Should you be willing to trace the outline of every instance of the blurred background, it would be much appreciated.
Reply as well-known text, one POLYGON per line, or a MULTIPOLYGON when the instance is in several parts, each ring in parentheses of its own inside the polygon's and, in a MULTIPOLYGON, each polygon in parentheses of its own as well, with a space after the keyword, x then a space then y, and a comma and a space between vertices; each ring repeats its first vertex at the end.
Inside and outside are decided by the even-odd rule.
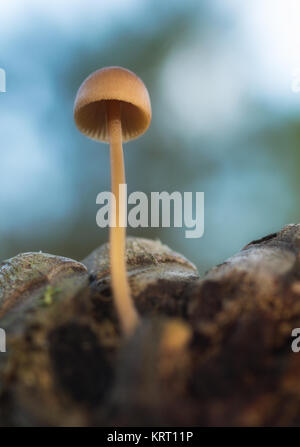
POLYGON ((183 0, 49 0, 42 2, 35 0, 11 0, 0 4, 0 67, 5 68, 7 78, 6 93, 0 93, 0 260, 25 251, 41 251, 81 259, 108 238, 108 231, 96 227, 96 197, 99 192, 110 189, 109 154, 108 146, 90 141, 78 132, 73 121, 73 104, 77 89, 85 77, 93 71, 106 65, 119 65, 133 70, 144 80, 152 99, 153 117, 151 127, 143 137, 124 146, 128 189, 132 191, 205 191, 205 233, 201 239, 186 239, 184 228, 129 229, 129 234, 159 239, 186 256, 197 265, 201 273, 230 256, 250 241, 276 231, 286 224, 300 221, 300 150, 300 93, 296 82, 300 72, 300 2, 296 0, 183 0))

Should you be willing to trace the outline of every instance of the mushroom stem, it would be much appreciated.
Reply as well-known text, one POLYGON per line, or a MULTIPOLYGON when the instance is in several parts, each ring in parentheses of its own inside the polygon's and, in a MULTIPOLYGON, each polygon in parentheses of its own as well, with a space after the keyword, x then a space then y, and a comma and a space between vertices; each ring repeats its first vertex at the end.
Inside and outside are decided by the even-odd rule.
POLYGON ((138 316, 131 298, 126 269, 126 246, 125 205, 124 200, 120 201, 119 188, 119 184, 125 184, 125 174, 123 153, 122 140, 122 133, 120 109, 120 102, 112 100, 107 102, 107 122, 110 146, 111 168, 111 190, 115 197, 116 209, 116 219, 115 226, 110 226, 110 259, 111 279, 113 295, 115 304, 124 334, 129 335, 133 332, 138 323, 138 316))

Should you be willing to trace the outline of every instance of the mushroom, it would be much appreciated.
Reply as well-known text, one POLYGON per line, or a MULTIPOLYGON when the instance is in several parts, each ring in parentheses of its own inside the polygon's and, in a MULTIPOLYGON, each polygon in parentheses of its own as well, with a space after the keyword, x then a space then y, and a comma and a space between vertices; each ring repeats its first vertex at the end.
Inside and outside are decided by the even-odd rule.
POLYGON ((131 298, 126 269, 126 230, 127 216, 125 216, 125 198, 119 196, 119 185, 125 184, 125 174, 122 143, 138 137, 146 131, 150 124, 151 118, 151 105, 148 92, 142 80, 132 72, 121 67, 107 67, 96 71, 86 78, 80 87, 75 100, 74 111, 74 117, 76 125, 81 132, 94 140, 110 143, 111 171, 111 189, 116 201, 116 225, 110 227, 110 265, 112 290, 115 304, 124 334, 129 335, 133 332, 138 323, 138 315, 131 298))

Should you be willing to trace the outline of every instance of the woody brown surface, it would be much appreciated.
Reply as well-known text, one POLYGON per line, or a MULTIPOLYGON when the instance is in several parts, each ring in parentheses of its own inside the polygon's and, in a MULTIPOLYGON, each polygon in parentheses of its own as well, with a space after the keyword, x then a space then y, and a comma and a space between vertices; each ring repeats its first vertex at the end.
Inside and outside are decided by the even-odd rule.
POLYGON ((122 339, 112 302, 109 281, 108 245, 100 247, 81 263, 64 258, 40 253, 23 254, 0 264, 0 326, 7 331, 7 353, 0 353, 0 425, 291 425, 300 425, 300 355, 291 351, 291 330, 300 326, 300 225, 289 225, 279 232, 249 244, 240 252, 199 279, 195 267, 184 258, 159 242, 128 237, 127 246, 128 275, 135 304, 142 317, 142 323, 132 338, 126 341, 122 339))

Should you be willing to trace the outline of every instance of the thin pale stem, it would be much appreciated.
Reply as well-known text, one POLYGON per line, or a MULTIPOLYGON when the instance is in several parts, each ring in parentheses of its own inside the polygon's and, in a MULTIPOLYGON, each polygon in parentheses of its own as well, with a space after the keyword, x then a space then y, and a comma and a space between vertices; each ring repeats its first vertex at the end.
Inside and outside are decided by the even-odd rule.
POLYGON ((107 122, 109 135, 111 163, 111 189, 116 201, 116 225, 110 227, 110 259, 111 279, 113 295, 115 304, 124 334, 129 336, 134 330, 138 323, 138 316, 131 298, 126 269, 126 246, 125 205, 124 200, 120 200, 119 187, 120 184, 125 184, 125 174, 122 141, 122 133, 120 111, 120 101, 107 101, 107 122))

